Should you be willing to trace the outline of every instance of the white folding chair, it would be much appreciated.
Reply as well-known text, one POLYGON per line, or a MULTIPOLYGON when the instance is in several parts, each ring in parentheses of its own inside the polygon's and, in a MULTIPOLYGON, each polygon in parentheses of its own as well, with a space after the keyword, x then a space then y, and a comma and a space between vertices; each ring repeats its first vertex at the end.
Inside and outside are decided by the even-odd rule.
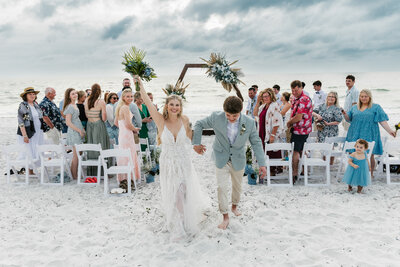
POLYGON ((78 165, 77 184, 79 184, 94 185, 91 183, 85 183, 81 181, 82 176, 85 178, 87 177, 87 175, 83 175, 82 174, 83 172, 83 167, 93 166, 97 166, 97 185, 100 185, 101 177, 101 166, 102 166, 101 162, 100 153, 102 149, 100 144, 77 144, 79 145, 75 145, 75 148, 77 153, 78 161, 78 165), (99 152, 99 157, 96 159, 87 159, 87 152, 90 151, 94 151, 99 152))
POLYGON ((400 184, 400 182, 392 182, 391 178, 390 167, 392 165, 400 165, 400 143, 397 139, 396 141, 387 141, 384 147, 383 154, 381 158, 381 162, 386 168, 386 180, 388 185, 392 184, 400 184))
POLYGON ((346 137, 326 137, 325 139, 325 143, 333 144, 334 145, 333 148, 331 155, 331 157, 339 157, 342 155, 343 151, 344 144, 346 140, 346 137))
MULTIPOLYGON (((25 178, 25 182, 13 182, 13 184, 29 184, 29 177, 30 179, 29 170, 29 166, 31 160, 29 156, 29 149, 28 145, 22 144, 14 144, 1 147, 6 160, 6 170, 7 184, 11 183, 11 177, 10 170, 12 170, 16 176, 18 180, 25 178), (25 175, 20 175, 17 170, 22 167, 26 168, 25 169, 25 175), (25 156, 21 159, 21 154, 25 156)), ((37 177, 36 175, 33 177, 37 177)))
POLYGON ((131 194, 131 179, 133 178, 135 188, 137 188, 136 181, 134 174, 134 166, 130 150, 128 149, 110 149, 106 150, 101 150, 100 155, 104 171, 104 194, 107 195, 110 193, 108 180, 110 175, 127 174, 128 190, 128 194, 131 194), (116 162, 118 158, 128 158, 128 164, 125 166, 115 166, 107 167, 107 161, 111 158, 115 158, 116 162))
POLYGON ((141 152, 143 157, 143 154, 146 158, 147 162, 152 162, 151 159, 150 144, 149 146, 148 138, 139 138, 139 144, 142 145, 146 145, 146 150, 141 152))
MULTIPOLYGON (((273 143, 271 144, 265 144, 265 156, 267 172, 267 185, 270 186, 293 186, 292 173, 292 159, 294 144, 292 143, 273 143), (270 168, 272 166, 283 166, 281 167, 287 166, 288 168, 288 182, 287 184, 283 183, 271 183, 271 179, 270 168), (267 151, 275 151, 277 150, 281 150, 283 156, 287 151, 288 159, 287 161, 282 155, 282 158, 278 159, 272 159, 267 155, 267 151)), ((279 179, 283 177, 277 176, 276 176, 272 179, 279 179)))
MULTIPOLYGON (((338 169, 336 176, 337 179, 339 179, 339 175, 346 170, 348 163, 348 157, 350 153, 349 150, 354 150, 354 149, 356 142, 351 142, 345 141, 345 143, 343 147, 342 155, 340 157, 340 161, 338 169)), ((368 142, 368 149, 367 151, 368 161, 371 157, 372 153, 375 143, 375 141, 371 141, 373 142, 368 142)))
POLYGON ((300 165, 304 166, 304 186, 313 186, 330 185, 330 157, 333 146, 333 144, 321 143, 305 143, 302 154, 301 163, 300 165), (309 183, 308 178, 309 180, 308 173, 308 166, 321 166, 326 168, 326 184, 321 184, 309 183), (321 153, 320 157, 316 157, 316 153, 321 153), (321 157, 324 155, 325 156, 325 160, 321 157))
POLYGON ((40 157, 41 165, 41 184, 50 185, 64 185, 64 169, 66 166, 68 170, 67 162, 65 157, 65 153, 64 146, 61 144, 57 145, 38 145, 37 148, 40 157), (60 167, 60 182, 51 182, 49 174, 46 167, 60 167), (49 181, 47 182, 44 181, 44 175, 45 171, 49 181))

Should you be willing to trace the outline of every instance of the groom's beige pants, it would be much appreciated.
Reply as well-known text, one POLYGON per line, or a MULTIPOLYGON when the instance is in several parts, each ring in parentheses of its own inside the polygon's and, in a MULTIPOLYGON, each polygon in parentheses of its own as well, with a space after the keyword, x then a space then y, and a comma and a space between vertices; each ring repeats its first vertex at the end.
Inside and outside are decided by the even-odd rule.
POLYGON ((237 171, 232 167, 232 163, 228 162, 223 168, 216 168, 216 172, 218 191, 218 195, 219 209, 222 214, 227 214, 229 207, 228 197, 230 182, 229 176, 231 177, 232 189, 232 205, 238 205, 240 200, 242 181, 244 169, 237 171))

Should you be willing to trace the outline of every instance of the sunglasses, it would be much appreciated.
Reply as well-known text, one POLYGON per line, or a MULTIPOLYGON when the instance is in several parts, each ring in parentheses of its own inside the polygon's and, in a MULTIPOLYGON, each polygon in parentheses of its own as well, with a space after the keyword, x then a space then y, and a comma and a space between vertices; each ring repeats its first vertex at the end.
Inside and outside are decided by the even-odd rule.
POLYGON ((117 97, 112 97, 113 100, 119 100, 119 98, 117 97))

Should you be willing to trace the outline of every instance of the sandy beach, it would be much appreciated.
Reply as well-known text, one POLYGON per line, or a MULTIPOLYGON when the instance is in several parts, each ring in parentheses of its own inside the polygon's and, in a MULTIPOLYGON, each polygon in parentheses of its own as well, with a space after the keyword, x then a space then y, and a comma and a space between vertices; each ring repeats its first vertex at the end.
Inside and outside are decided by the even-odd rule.
MULTIPOLYGON (((73 182, 62 187, 40 186, 34 179, 29 186, 8 186, 3 178, 0 184, 0 266, 339 266, 398 266, 400 259, 400 195, 399 186, 387 186, 383 180, 374 181, 361 195, 346 192, 346 185, 335 182, 329 187, 304 187, 302 181, 292 188, 270 188, 265 185, 249 186, 244 176, 242 200, 240 208, 244 215, 232 219, 228 231, 223 231, 215 227, 221 219, 217 206, 216 182, 209 150, 205 156, 199 156, 193 152, 194 163, 205 191, 212 198, 212 207, 206 214, 200 232, 195 237, 172 242, 169 233, 163 229, 163 217, 160 204, 160 190, 157 176, 155 183, 144 185, 133 196, 104 197, 102 187, 90 187, 78 186, 73 182)), ((205 144, 210 147, 214 137, 205 137, 205 144)))

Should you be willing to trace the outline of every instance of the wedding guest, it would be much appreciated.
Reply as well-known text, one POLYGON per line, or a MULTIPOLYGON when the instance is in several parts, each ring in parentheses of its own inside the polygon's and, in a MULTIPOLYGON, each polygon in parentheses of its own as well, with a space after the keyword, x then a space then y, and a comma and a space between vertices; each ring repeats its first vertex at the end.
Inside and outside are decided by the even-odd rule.
POLYGON ((55 89, 48 86, 45 90, 45 96, 39 105, 42 110, 43 114, 43 119, 46 123, 44 126, 46 135, 48 139, 52 141, 55 145, 60 143, 61 132, 65 126, 65 120, 62 116, 60 110, 57 106, 53 101, 56 95, 55 89))
MULTIPOLYGON (((37 150, 37 145, 44 145, 44 136, 43 131, 44 127, 43 114, 41 109, 35 101, 39 92, 32 87, 27 87, 20 95, 23 101, 19 104, 17 119, 18 117, 18 121, 17 142, 20 144, 28 144, 29 148, 29 157, 32 163, 29 165, 33 168, 34 167, 38 167, 39 163, 39 154, 37 150)), ((18 158, 23 159, 28 155, 22 154, 18 158)), ((33 169, 29 169, 29 174, 33 176, 33 169)))
POLYGON ((322 83, 318 80, 314 82, 313 85, 315 91, 313 97, 313 99, 314 109, 318 108, 318 107, 326 102, 327 94, 321 89, 322 85, 322 83))
MULTIPOLYGON (((347 88, 344 106, 343 108, 346 113, 348 113, 352 107, 352 106, 356 105, 359 99, 359 91, 356 89, 355 84, 355 77, 352 75, 348 75, 346 78, 345 82, 348 89, 347 88)), ((345 120, 343 120, 343 126, 346 132, 349 128, 349 123, 345 120)))
MULTIPOLYGON (((133 114, 130 112, 129 107, 133 100, 133 96, 132 91, 128 89, 122 92, 121 101, 119 101, 116 108, 115 123, 119 128, 119 148, 124 149, 129 149, 131 153, 132 158, 134 165, 134 173, 132 173, 132 178, 135 177, 138 181, 140 178, 140 167, 137 154, 133 133, 140 131, 132 123, 132 118, 133 114)), ((118 179, 120 182, 120 188, 124 189, 128 192, 127 174, 123 175, 118 175, 118 179)), ((117 162, 117 166, 125 166, 129 163, 127 158, 120 158, 117 162)), ((118 95, 114 93, 110 93, 116 96, 118 95)), ((134 186, 132 182, 132 187, 134 186)))
POLYGON ((315 117, 315 121, 317 126, 318 134, 318 142, 325 142, 326 137, 334 137, 338 136, 339 132, 338 126, 343 118, 340 107, 338 101, 338 95, 336 91, 331 91, 328 95, 324 104, 320 105, 314 109, 313 116, 315 117))
POLYGON ((84 128, 85 130, 86 128, 86 127, 88 119, 87 119, 85 110, 84 103, 86 99, 86 92, 82 90, 77 92, 78 95, 77 106, 79 110, 79 118, 84 128))
POLYGON ((347 133, 346 141, 356 141, 359 139, 363 139, 369 142, 376 141, 371 156, 371 177, 373 177, 373 172, 375 168, 375 164, 374 155, 382 155, 383 149, 380 133, 379 124, 392 136, 396 137, 396 132, 390 128, 387 122, 389 119, 387 115, 379 104, 374 104, 373 101, 371 91, 367 89, 365 89, 360 92, 357 105, 352 106, 348 112, 342 110, 344 116, 347 121, 351 123, 347 133))
MULTIPOLYGON (((87 128, 87 144, 101 144, 102 149, 105 150, 110 148, 110 140, 104 121, 106 121, 107 114, 106 111, 106 105, 103 99, 100 99, 101 93, 101 88, 99 84, 93 84, 91 88, 91 93, 85 102, 85 112, 88 119, 87 128)), ((89 151, 88 154, 88 159, 98 159, 99 153, 95 151, 89 151)), ((97 173, 96 167, 88 167, 88 175, 96 175, 97 173)), ((101 177, 96 177, 99 179, 101 177)))
POLYGON ((280 86, 276 84, 271 88, 273 88, 275 95, 277 100, 276 100, 279 106, 282 104, 280 90, 280 86))
POLYGON ((119 145, 118 138, 119 134, 119 130, 118 126, 114 124, 115 118, 115 114, 114 110, 116 107, 117 103, 119 99, 118 95, 115 93, 109 93, 108 96, 106 103, 106 108, 107 118, 106 122, 105 122, 108 134, 110 138, 115 140, 115 144, 119 145))
MULTIPOLYGON (((157 133, 157 127, 154 121, 154 120, 152 121, 147 123, 148 132, 149 140, 149 144, 152 145, 156 145, 157 133)), ((158 109, 157 104, 154 104, 154 100, 153 95, 151 92, 148 92, 147 94, 152 103, 156 108, 158 112, 158 109)))
POLYGON ((283 122, 279 107, 273 90, 272 88, 268 88, 260 92, 259 99, 255 107, 254 111, 254 115, 259 117, 259 123, 258 128, 259 132, 259 136, 262 142, 265 151, 265 143, 273 143, 279 140, 279 137, 283 130, 283 122))
MULTIPOLYGON (((153 120, 152 119, 147 108, 145 104, 143 104, 143 100, 139 91, 134 94, 134 100, 139 110, 142 120, 142 126, 139 133, 139 138, 148 138, 148 132, 147 123, 151 122, 153 120)), ((145 145, 141 145, 141 150, 144 151, 146 150, 147 146, 145 145)))
POLYGON ((298 175, 298 167, 300 156, 304 146, 309 134, 312 130, 312 102, 310 98, 303 92, 302 88, 302 81, 296 80, 291 83, 291 88, 294 99, 291 107, 292 111, 290 120, 286 122, 288 128, 292 127, 291 133, 291 138, 290 142, 294 142, 294 147, 292 163, 293 167, 293 184, 297 181, 298 175))
POLYGON ((291 112, 291 103, 289 102, 290 100, 291 94, 288 92, 284 92, 283 94, 282 92, 281 101, 280 112, 282 116, 284 125, 284 130, 288 129, 287 128, 286 122, 290 120, 291 112))
POLYGON ((92 90, 89 88, 85 90, 87 97, 90 96, 92 90))
POLYGON ((122 83, 123 87, 117 94, 120 99, 121 97, 122 92, 126 89, 131 89, 131 83, 129 78, 124 78, 122 83))
POLYGON ((249 99, 248 104, 246 108, 246 115, 250 116, 250 117, 254 118, 254 109, 257 103, 257 96, 255 88, 252 87, 248 89, 248 93, 249 99))
POLYGON ((77 153, 75 149, 75 145, 82 144, 85 136, 85 131, 79 118, 79 109, 76 104, 78 98, 78 94, 76 90, 72 88, 68 88, 65 92, 64 99, 63 113, 66 119, 66 123, 68 127, 67 136, 67 145, 73 146, 73 158, 71 164, 71 171, 73 179, 77 179, 77 175, 78 161, 77 153))
MULTIPOLYGON (((259 129, 259 136, 262 142, 263 148, 265 152, 265 144, 268 143, 280 142, 280 135, 283 131, 283 122, 278 103, 276 101, 274 90, 271 88, 267 88, 260 93, 259 98, 256 106, 254 110, 254 115, 257 115, 259 118, 258 131, 259 129)), ((277 151, 268 151, 267 154, 269 157, 274 159, 282 157, 280 149, 277 151)), ((270 170, 272 176, 276 175, 279 169, 275 167, 271 167, 270 170)))
POLYGON ((362 139, 357 139, 355 146, 355 152, 351 153, 348 160, 349 164, 344 174, 342 181, 348 184, 348 191, 351 192, 353 188, 351 186, 357 186, 357 193, 361 193, 363 188, 371 183, 371 178, 369 173, 370 165, 368 159, 366 150, 368 149, 368 142, 362 139))
POLYGON ((255 89, 256 96, 258 93, 258 85, 253 85, 250 87, 255 89))

